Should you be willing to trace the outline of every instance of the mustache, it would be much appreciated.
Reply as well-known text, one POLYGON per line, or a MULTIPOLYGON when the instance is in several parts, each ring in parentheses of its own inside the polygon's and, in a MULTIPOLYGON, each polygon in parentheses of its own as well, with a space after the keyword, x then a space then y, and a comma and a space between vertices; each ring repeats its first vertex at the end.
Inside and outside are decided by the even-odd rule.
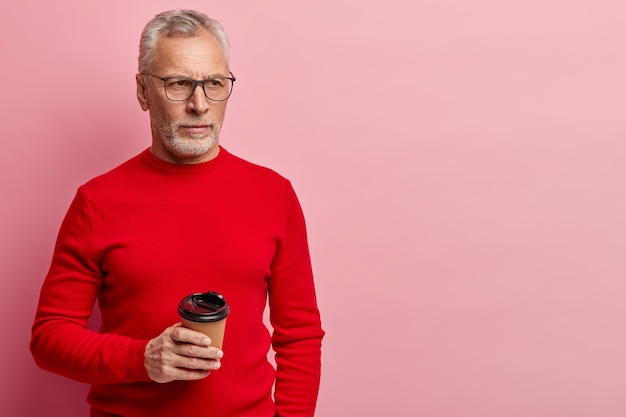
POLYGON ((177 127, 181 127, 198 126, 201 125, 212 126, 216 124, 216 122, 212 120, 200 119, 194 120, 196 119, 174 123, 177 127))

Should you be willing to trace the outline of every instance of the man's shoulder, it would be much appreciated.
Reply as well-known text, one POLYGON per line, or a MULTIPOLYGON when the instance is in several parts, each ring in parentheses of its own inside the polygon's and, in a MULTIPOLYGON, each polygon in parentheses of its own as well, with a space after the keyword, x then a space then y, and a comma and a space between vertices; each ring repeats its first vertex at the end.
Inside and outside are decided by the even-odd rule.
POLYGON ((96 189, 104 187, 107 188, 118 183, 122 183, 127 181, 131 178, 130 173, 140 171, 143 165, 141 161, 142 155, 147 151, 143 151, 106 172, 103 173, 91 179, 80 187, 84 189, 96 189))
POLYGON ((273 169, 263 165, 255 163, 229 152, 222 148, 226 155, 232 168, 241 175, 254 179, 264 181, 274 181, 278 183, 289 183, 289 180, 273 169))

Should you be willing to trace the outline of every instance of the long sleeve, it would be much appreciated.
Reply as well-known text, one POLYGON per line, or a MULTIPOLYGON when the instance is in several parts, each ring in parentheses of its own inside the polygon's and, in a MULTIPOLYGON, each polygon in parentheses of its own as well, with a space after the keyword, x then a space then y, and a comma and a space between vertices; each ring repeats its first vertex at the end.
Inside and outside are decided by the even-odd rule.
POLYGON ((313 417, 320 383, 321 351, 321 341, 324 335, 317 306, 304 219, 301 208, 292 189, 285 207, 287 211, 284 232, 273 263, 269 287, 270 317, 274 330, 272 342, 276 355, 277 370, 275 396, 277 417, 313 417))
POLYGON ((50 270, 41 289, 39 305, 32 330, 31 352, 40 367, 80 381, 91 383, 133 382, 148 379, 143 363, 143 356, 147 340, 136 340, 120 335, 100 334, 88 328, 88 320, 92 313, 95 302, 103 281, 97 252, 94 242, 94 226, 92 210, 84 194, 79 190, 66 215, 59 233, 50 270))

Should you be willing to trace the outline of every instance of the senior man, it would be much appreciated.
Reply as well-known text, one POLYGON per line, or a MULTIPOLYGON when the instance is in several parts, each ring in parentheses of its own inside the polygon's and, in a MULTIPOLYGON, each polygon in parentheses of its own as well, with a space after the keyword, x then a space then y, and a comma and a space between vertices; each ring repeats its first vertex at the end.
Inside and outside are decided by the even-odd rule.
POLYGON ((219 146, 219 134, 235 80, 229 66, 229 43, 220 23, 194 10, 162 12, 149 22, 142 33, 139 52, 139 72, 136 77, 138 102, 149 114, 153 141, 148 149, 105 174, 80 186, 61 226, 49 272, 43 284, 32 332, 31 352, 40 367, 92 385, 88 398, 92 417, 140 417, 198 415, 214 417, 310 417, 314 414, 320 379, 320 354, 323 335, 313 281, 303 214, 290 182, 275 172, 240 159, 219 146), (223 348, 213 347, 208 336, 181 326, 176 305, 187 294, 209 290, 220 292, 230 305, 223 348), (97 299, 102 319, 100 331, 90 330, 88 323, 97 299), (264 326, 263 313, 268 302, 273 333, 264 326), (267 360, 270 347, 275 351, 276 368, 267 360))

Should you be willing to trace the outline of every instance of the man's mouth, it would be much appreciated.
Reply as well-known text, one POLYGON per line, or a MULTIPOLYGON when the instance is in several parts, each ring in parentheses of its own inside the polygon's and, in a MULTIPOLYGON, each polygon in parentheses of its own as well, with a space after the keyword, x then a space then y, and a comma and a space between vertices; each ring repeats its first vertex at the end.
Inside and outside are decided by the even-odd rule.
POLYGON ((179 128, 183 129, 186 132, 193 135, 200 135, 206 133, 210 128, 211 130, 212 125, 208 124, 193 124, 189 125, 184 125, 179 128))

